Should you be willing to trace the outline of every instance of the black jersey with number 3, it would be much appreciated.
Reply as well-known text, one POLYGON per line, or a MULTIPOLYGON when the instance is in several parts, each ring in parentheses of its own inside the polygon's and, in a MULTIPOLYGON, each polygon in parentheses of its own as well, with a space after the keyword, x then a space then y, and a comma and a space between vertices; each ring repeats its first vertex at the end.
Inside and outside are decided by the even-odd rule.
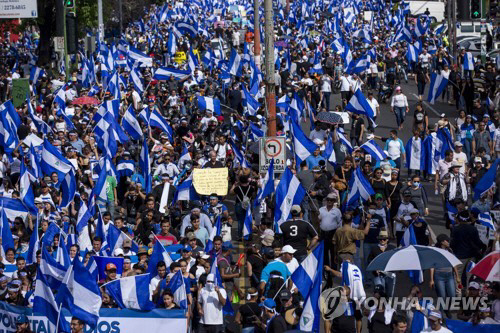
POLYGON ((294 220, 288 220, 281 224, 280 228, 282 232, 283 238, 283 245, 289 245, 293 247, 297 251, 295 255, 299 256, 307 254, 307 240, 317 236, 317 233, 313 226, 308 222, 300 219, 296 219, 294 220))

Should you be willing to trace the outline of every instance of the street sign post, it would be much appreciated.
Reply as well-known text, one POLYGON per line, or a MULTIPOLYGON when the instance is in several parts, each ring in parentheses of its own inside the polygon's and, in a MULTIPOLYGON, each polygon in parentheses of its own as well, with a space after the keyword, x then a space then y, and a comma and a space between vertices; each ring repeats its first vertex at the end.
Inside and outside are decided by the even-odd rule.
POLYGON ((64 37, 54 37, 54 47, 56 52, 64 52, 64 37))
POLYGON ((261 138, 259 142, 259 169, 261 173, 267 172, 272 159, 274 159, 274 173, 284 173, 286 166, 286 152, 285 137, 267 137, 265 138, 261 138))
POLYGON ((487 37, 486 32, 486 21, 483 17, 483 19, 481 19, 481 63, 484 64, 486 63, 486 56, 487 50, 486 41, 487 37))

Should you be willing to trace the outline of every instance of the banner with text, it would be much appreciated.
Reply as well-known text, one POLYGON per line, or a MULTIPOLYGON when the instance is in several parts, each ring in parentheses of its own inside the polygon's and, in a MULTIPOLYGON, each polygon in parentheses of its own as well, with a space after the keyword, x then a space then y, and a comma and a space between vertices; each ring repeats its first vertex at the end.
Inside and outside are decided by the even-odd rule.
POLYGON ((219 196, 223 196, 227 195, 228 189, 228 168, 209 168, 205 169, 193 169, 193 184, 195 189, 198 194, 203 195, 209 195, 215 193, 219 196))
MULTIPOLYGON (((174 332, 179 333, 187 332, 187 322, 186 315, 184 310, 173 310, 157 309, 146 312, 124 309, 100 309, 100 318, 96 329, 92 330, 87 326, 84 330, 85 333, 135 333, 140 332, 157 333, 161 333, 165 332, 165 327, 174 332)), ((27 315, 30 320, 30 328, 36 333, 55 333, 49 331, 47 318, 33 313, 31 308, 13 306, 4 302, 0 302, 0 333, 14 333, 16 329, 15 319, 21 314, 27 315)), ((72 317, 68 311, 64 310, 62 311, 69 323, 72 317)))

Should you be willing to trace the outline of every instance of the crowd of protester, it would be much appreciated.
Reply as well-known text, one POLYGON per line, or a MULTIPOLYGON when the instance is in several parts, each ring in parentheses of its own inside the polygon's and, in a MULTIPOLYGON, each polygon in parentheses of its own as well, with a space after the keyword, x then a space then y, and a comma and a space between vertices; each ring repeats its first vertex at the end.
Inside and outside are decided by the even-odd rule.
MULTIPOLYGON (((456 318, 476 324, 500 324, 500 285, 471 276, 467 267, 500 248, 494 212, 500 203, 497 168, 500 155, 499 59, 476 60, 467 49, 452 58, 445 32, 434 26, 417 36, 418 26, 428 21, 424 15, 413 22, 411 40, 399 39, 399 19, 410 22, 408 12, 387 9, 384 4, 362 4, 375 15, 367 22, 360 11, 351 22, 328 7, 325 16, 319 5, 303 10, 300 3, 293 4, 285 19, 286 6, 278 5, 274 36, 288 46, 276 48, 277 134, 286 137, 290 149, 295 139, 291 131, 293 100, 305 108, 294 112, 316 148, 304 159, 287 155, 287 165, 307 193, 300 205, 294 205, 279 227, 275 224, 276 198, 275 192, 251 208, 266 179, 259 169, 258 139, 266 130, 265 85, 247 48, 254 38, 253 24, 209 25, 218 8, 202 14, 199 7, 154 6, 126 29, 120 40, 98 42, 94 55, 83 50, 70 58, 68 73, 55 53, 51 64, 37 64, 38 33, 24 31, 16 42, 7 32, 0 45, 0 76, 1 128, 0 196, 21 202, 29 208, 22 214, 2 213, 3 227, 10 226, 12 242, 2 233, 0 300, 15 305, 31 307, 38 268, 44 254, 59 259, 62 246, 72 260, 81 260, 89 268, 93 256, 123 257, 123 268, 109 262, 100 281, 103 309, 120 307, 106 289, 106 284, 118 278, 151 273, 149 296, 157 308, 185 309, 192 332, 224 332, 240 325, 242 332, 281 332, 298 327, 305 299, 289 278, 317 245, 324 242, 324 288, 341 285, 342 268, 358 271, 360 278, 343 287, 343 295, 350 300, 371 293, 377 298, 394 297, 396 281, 394 273, 365 270, 377 255, 405 245, 405 233, 411 226, 416 245, 434 246, 452 252, 463 264, 456 267, 432 269, 428 283, 438 297, 489 297, 488 308, 456 312, 414 308, 406 312, 382 307, 368 312, 358 307, 324 323, 324 331, 361 333, 365 316, 369 332, 447 332, 444 318, 456 318), (182 199, 179 193, 197 168, 228 168, 228 195, 192 196, 182 199), (68 201, 63 186, 67 174, 35 170, 33 163, 49 144, 71 164, 77 194, 68 201), (323 123, 315 118, 321 112, 349 110, 349 103, 359 90, 364 93, 375 117, 349 112, 350 125, 323 123), (452 117, 442 114, 434 124, 424 101, 431 81, 437 74, 449 82, 435 102, 456 106, 452 117), (100 118, 104 118, 103 107, 119 99, 116 118, 130 137, 124 141, 95 133, 100 118), (20 121, 12 130, 13 121, 7 105, 13 99, 13 79, 30 78, 29 99, 14 109, 20 121), (195 35, 183 34, 175 39, 176 50, 188 56, 181 62, 171 53, 174 25, 183 15, 190 15, 200 30, 195 35), (357 167, 375 192, 364 203, 347 204, 357 167), (450 230, 433 238, 428 219, 432 200, 441 202, 444 213, 439 222, 450 230), (375 124, 390 114, 380 108, 386 102, 398 125, 387 138, 380 136, 375 124), (111 224, 126 236, 120 247, 107 254, 105 235, 111 224), (132 64, 123 45, 132 45, 152 59, 152 67, 132 64), (186 306, 167 285, 179 270, 186 287, 186 306), (127 111, 140 121, 141 137, 134 139, 124 124, 127 111), (150 268, 156 242, 169 252, 173 263, 159 261, 150 268), (161 78, 156 74, 160 66, 190 72, 189 76, 161 78), (240 74, 230 75, 231 55, 234 49, 245 63, 240 74), (384 158, 378 159, 362 145, 373 140, 381 143, 384 158), (111 167, 105 178, 105 195, 94 197, 101 169, 111 167), (200 108, 199 96, 221 101, 222 109, 200 108), (141 112, 159 115, 170 128, 166 129, 140 116, 141 112), (94 203, 94 213, 81 230, 81 209, 94 203), (477 232, 485 213, 492 221, 485 238, 477 232), (23 175, 29 173, 29 185, 34 195, 33 207, 29 207, 23 175), (53 223, 60 229, 49 245, 42 239, 53 223), (418 86, 418 101, 413 105, 404 87, 418 86), (360 71, 350 67, 369 53, 369 65, 360 71), (245 234, 246 210, 252 209, 252 234, 245 234), (141 164, 144 145, 149 150, 148 171, 141 164), (411 128, 411 138, 405 142, 401 139, 404 128, 411 128), (41 241, 32 260, 34 233, 41 241), (72 103, 78 98, 86 96, 96 103, 72 103), (235 314, 225 317, 228 303, 235 305, 235 314), (307 29, 322 31, 315 38, 303 32, 307 29), (139 90, 133 74, 138 72, 143 91, 139 90), (222 285, 211 268, 217 263, 222 285), (193 69, 189 64, 192 54, 199 62, 193 69), (409 56, 411 47, 419 50, 416 59, 409 56), (261 103, 252 111, 250 99, 261 103), (112 88, 112 77, 116 73, 118 85, 112 88), (109 56, 115 68, 108 68, 109 56)), ((18 332, 29 332, 25 315, 17 319, 18 332)), ((423 298, 421 285, 412 286, 409 296, 423 298)), ((83 331, 83 322, 75 317, 70 326, 76 332, 83 331)), ((498 26, 492 27, 496 42, 498 26)))

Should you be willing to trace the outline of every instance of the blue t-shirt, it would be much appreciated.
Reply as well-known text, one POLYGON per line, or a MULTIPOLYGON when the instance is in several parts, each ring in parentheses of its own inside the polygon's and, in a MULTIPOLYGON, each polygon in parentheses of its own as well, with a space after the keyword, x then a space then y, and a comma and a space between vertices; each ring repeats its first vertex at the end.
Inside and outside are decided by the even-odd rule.
POLYGON ((279 259, 275 259, 275 260, 267 264, 265 268, 262 270, 261 277, 261 282, 265 282, 266 283, 268 282, 270 277, 270 273, 273 271, 279 271, 281 275, 285 281, 286 281, 291 274, 286 265, 286 264, 279 259))

